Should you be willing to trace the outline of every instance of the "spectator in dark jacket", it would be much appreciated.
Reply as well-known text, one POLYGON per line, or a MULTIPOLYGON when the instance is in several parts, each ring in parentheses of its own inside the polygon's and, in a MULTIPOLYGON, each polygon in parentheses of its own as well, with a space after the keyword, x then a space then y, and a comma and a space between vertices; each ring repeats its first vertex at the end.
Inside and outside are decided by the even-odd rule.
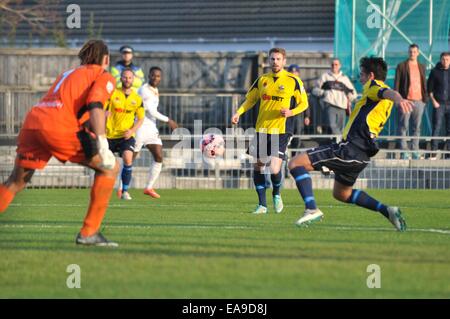
MULTIPOLYGON (((427 96, 426 92, 425 67, 424 65, 418 62, 419 48, 417 44, 410 44, 408 52, 409 58, 397 66, 395 76, 395 90, 399 92, 403 98, 413 102, 414 107, 411 113, 404 113, 399 109, 399 131, 398 135, 405 137, 409 134, 409 123, 412 119, 412 135, 416 137, 412 141, 412 148, 414 151, 413 156, 414 160, 419 158, 417 151, 419 148, 419 138, 422 118, 427 96)), ((408 149, 406 139, 402 139, 400 142, 400 148, 404 150, 408 149)), ((405 159, 409 157, 407 153, 402 153, 401 158, 405 159)))
MULTIPOLYGON (((433 114, 433 137, 437 136, 441 136, 441 131, 444 126, 445 130, 445 136, 450 136, 450 77, 449 73, 450 65, 450 52, 443 52, 440 56, 440 61, 430 73, 427 83, 427 87, 434 111, 433 114)), ((437 150, 439 145, 439 140, 433 138, 432 145, 432 150, 437 150)), ((450 140, 447 140, 447 150, 450 150, 450 140)), ((436 155, 432 153, 430 159, 436 159, 436 155)))

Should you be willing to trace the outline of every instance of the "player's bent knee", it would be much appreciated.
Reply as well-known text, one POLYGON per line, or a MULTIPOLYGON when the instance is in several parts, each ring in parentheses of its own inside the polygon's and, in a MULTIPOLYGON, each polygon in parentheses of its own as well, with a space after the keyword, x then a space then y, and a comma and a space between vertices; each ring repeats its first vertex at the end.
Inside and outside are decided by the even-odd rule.
POLYGON ((333 193, 333 197, 337 200, 341 201, 342 202, 347 202, 351 195, 351 191, 349 194, 334 190, 333 193))
POLYGON ((295 168, 296 166, 293 160, 295 159, 291 159, 290 161, 289 159, 288 165, 288 169, 291 170, 295 168))
POLYGON ((296 167, 301 166, 306 166, 306 164, 310 164, 304 160, 304 154, 296 156, 295 157, 291 159, 288 163, 288 167, 290 171, 296 167))
POLYGON ((270 173, 276 175, 280 173, 281 169, 282 168, 274 168, 276 169, 271 169, 270 173))

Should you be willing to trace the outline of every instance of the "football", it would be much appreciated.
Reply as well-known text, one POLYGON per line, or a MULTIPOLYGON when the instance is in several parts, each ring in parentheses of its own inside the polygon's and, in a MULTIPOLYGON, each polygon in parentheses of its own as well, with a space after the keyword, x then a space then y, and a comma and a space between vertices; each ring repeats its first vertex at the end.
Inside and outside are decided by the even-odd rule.
POLYGON ((217 156, 222 157, 225 151, 225 142, 222 136, 217 134, 207 134, 202 137, 202 138, 200 142, 200 149, 203 155, 208 158, 216 158, 217 156))

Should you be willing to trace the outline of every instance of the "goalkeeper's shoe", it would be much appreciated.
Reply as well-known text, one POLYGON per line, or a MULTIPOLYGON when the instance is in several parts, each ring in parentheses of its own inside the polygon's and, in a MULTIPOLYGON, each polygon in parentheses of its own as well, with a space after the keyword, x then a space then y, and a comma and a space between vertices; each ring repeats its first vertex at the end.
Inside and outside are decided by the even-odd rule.
POLYGON ((99 232, 98 232, 94 234, 93 235, 84 237, 79 232, 76 238, 76 244, 80 245, 93 246, 101 246, 114 247, 118 247, 118 243, 112 242, 108 240, 99 232))
POLYGON ((132 198, 128 192, 127 191, 123 191, 125 192, 122 192, 121 199, 124 200, 131 200, 132 198))
POLYGON ((284 208, 282 199, 280 195, 275 195, 273 196, 273 200, 274 208, 276 213, 281 213, 283 209, 284 208))
POLYGON ((296 225, 300 227, 307 227, 308 225, 317 221, 319 221, 323 218, 324 214, 318 209, 305 209, 304 215, 296 222, 296 225))
POLYGON ((260 205, 259 204, 253 212, 253 214, 266 214, 268 210, 267 209, 265 206, 260 205))
POLYGON ((117 196, 120 200, 122 198, 122 194, 123 192, 121 188, 120 187, 117 191, 117 196))
POLYGON ((389 207, 391 206, 387 207, 387 208, 389 215, 389 219, 390 221, 394 226, 397 230, 402 232, 406 231, 407 225, 406 227, 406 223, 403 217, 402 217, 400 209, 397 207, 389 207))

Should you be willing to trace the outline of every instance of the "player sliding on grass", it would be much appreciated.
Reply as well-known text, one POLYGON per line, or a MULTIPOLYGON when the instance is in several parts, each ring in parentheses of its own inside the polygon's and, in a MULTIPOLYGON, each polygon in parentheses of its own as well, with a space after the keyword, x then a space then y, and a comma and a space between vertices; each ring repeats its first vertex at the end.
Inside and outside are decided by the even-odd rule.
POLYGON ((18 192, 25 188, 26 184, 30 181, 35 170, 44 168, 52 156, 63 162, 69 161, 95 169, 95 175, 89 207, 83 225, 76 239, 76 243, 83 245, 117 246, 117 244, 109 241, 100 233, 99 229, 108 205, 118 170, 118 165, 114 156, 109 149, 105 133, 105 113, 103 106, 109 98, 115 87, 115 79, 110 73, 106 72, 109 62, 109 50, 105 43, 99 40, 89 40, 81 49, 78 55, 81 61, 81 66, 65 72, 58 77, 42 100, 35 105, 27 115, 18 137, 17 154, 13 171, 5 183, 0 185, 0 212, 4 212, 18 192))
POLYGON ((315 170, 320 171, 324 166, 335 172, 335 180, 333 192, 333 196, 340 201, 357 205, 374 211, 378 211, 392 223, 398 231, 406 231, 406 225, 399 208, 384 205, 361 190, 353 189, 354 184, 361 171, 366 167, 370 160, 379 150, 374 140, 382 130, 389 117, 394 103, 398 105, 403 112, 410 112, 413 105, 407 100, 403 99, 399 93, 391 89, 383 82, 386 78, 387 70, 387 63, 380 57, 365 57, 360 60, 360 81, 363 86, 362 98, 358 101, 343 132, 343 138, 341 142, 323 146, 310 150, 293 158, 288 165, 300 193, 305 203, 306 208, 303 216, 295 224, 299 226, 307 225, 322 218, 324 214, 317 208, 313 193, 311 177, 307 172, 315 170))

